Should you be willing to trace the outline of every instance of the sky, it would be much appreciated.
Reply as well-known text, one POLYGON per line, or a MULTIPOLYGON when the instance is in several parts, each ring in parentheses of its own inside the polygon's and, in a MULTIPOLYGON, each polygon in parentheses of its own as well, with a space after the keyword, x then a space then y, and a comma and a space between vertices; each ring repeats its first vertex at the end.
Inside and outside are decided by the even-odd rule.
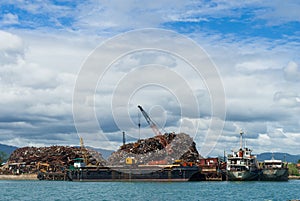
POLYGON ((253 149, 254 153, 271 152, 284 152, 292 154, 300 154, 300 66, 300 2, 295 0, 253 1, 197 0, 193 1, 167 0, 156 1, 74 0, 11 0, 0 2, 0 143, 15 146, 79 145, 79 136, 83 137, 86 145, 108 149, 117 149, 122 143, 122 131, 126 132, 126 139, 130 141, 155 135, 137 108, 140 103, 162 132, 184 132, 193 137, 202 155, 223 155, 224 150, 228 152, 239 145, 239 132, 243 129, 246 144, 253 149), (192 66, 201 60, 203 65, 192 66), (138 121, 142 126, 138 128, 138 121), (196 69, 200 69, 200 75, 196 69))

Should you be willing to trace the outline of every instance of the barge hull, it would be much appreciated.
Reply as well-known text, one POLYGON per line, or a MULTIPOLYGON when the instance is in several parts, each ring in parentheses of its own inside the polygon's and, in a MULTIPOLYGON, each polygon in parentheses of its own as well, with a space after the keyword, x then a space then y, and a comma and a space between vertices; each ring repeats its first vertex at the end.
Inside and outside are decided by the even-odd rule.
POLYGON ((186 167, 170 169, 164 169, 150 168, 144 169, 146 168, 110 169, 111 168, 103 169, 91 169, 93 170, 87 168, 70 171, 68 173, 68 177, 73 181, 159 181, 157 182, 166 181, 195 181, 200 180, 201 175, 199 167, 186 167))
POLYGON ((242 171, 231 171, 227 173, 228 175, 228 180, 231 181, 255 181, 259 180, 259 174, 258 172, 242 171))
POLYGON ((289 176, 287 167, 286 169, 266 169, 262 170, 262 174, 260 180, 263 181, 288 181, 288 176, 289 176))

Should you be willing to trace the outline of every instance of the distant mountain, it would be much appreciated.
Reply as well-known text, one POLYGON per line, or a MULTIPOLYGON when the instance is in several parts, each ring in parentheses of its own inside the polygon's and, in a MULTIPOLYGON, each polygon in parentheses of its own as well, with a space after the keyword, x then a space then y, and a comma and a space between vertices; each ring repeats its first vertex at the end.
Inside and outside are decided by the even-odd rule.
POLYGON ((265 152, 267 153, 262 153, 257 155, 257 159, 260 161, 266 160, 270 160, 272 157, 273 154, 274 158, 275 159, 280 160, 288 162, 297 163, 300 158, 300 155, 292 155, 287 153, 283 153, 277 152, 278 153, 265 152))
POLYGON ((18 147, 8 145, 0 144, 0 151, 1 151, 7 154, 8 158, 12 152, 18 148, 18 147))
POLYGON ((106 159, 115 151, 111 150, 109 150, 98 148, 96 148, 88 146, 86 147, 94 150, 100 153, 101 153, 102 157, 105 159, 106 159))
POLYGON ((108 158, 114 151, 113 150, 109 150, 98 148, 92 148, 95 150, 99 152, 100 154, 101 152, 101 154, 104 159, 108 159, 108 158))

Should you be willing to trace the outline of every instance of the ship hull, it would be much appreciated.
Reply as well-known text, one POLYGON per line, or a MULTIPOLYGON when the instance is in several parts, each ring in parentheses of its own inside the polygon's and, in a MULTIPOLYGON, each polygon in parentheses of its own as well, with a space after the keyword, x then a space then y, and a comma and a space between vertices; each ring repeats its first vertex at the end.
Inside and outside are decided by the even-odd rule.
POLYGON ((262 172, 260 180, 265 181, 288 181, 288 170, 287 168, 283 168, 281 169, 266 169, 262 170, 262 172))
POLYGON ((229 181, 257 181, 259 178, 259 173, 256 171, 228 171, 227 173, 227 177, 229 181))
POLYGON ((84 168, 76 170, 70 171, 68 174, 69 179, 73 181, 156 181, 160 182, 165 181, 196 181, 201 180, 201 176, 200 171, 198 167, 187 167, 165 168, 154 167, 140 168, 108 168, 94 169, 84 168))

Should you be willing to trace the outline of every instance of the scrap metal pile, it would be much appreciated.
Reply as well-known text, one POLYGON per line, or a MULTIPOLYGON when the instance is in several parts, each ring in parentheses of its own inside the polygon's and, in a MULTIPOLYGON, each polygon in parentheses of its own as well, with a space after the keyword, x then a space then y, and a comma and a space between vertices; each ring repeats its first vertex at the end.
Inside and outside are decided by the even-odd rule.
POLYGON ((82 150, 82 148, 75 147, 61 146, 52 146, 50 147, 25 147, 17 149, 13 152, 9 158, 7 163, 2 169, 2 171, 10 173, 15 173, 12 171, 18 170, 18 173, 33 173, 38 172, 39 168, 47 166, 47 168, 51 168, 51 171, 58 172, 62 171, 67 168, 74 163, 73 159, 78 158, 83 158, 83 155, 85 152, 89 161, 89 164, 96 165, 104 166, 106 162, 103 158, 100 153, 90 149, 82 150))
POLYGON ((129 143, 122 146, 108 158, 107 162, 100 153, 94 150, 81 147, 58 146, 44 147, 25 147, 17 149, 12 153, 7 162, 0 170, 0 174, 11 174, 36 173, 40 171, 60 173, 64 171, 74 164, 74 159, 79 158, 87 159, 86 164, 97 166, 107 166, 122 165, 126 164, 126 158, 133 158, 136 164, 171 164, 178 160, 186 162, 197 162, 202 158, 197 151, 195 142, 193 140, 189 135, 182 133, 178 134, 170 133, 146 139, 141 139, 134 143, 129 143))
POLYGON ((147 164, 163 163, 170 164, 177 160, 181 160, 187 162, 197 162, 201 157, 196 149, 196 145, 192 138, 188 135, 183 133, 177 134, 171 133, 167 133, 160 136, 156 136, 151 138, 138 140, 137 142, 133 143, 129 143, 122 146, 108 158, 108 165, 121 165, 125 164, 126 158, 131 157, 135 159, 137 164, 147 164), (162 140, 167 143, 167 147, 162 144, 162 140))

